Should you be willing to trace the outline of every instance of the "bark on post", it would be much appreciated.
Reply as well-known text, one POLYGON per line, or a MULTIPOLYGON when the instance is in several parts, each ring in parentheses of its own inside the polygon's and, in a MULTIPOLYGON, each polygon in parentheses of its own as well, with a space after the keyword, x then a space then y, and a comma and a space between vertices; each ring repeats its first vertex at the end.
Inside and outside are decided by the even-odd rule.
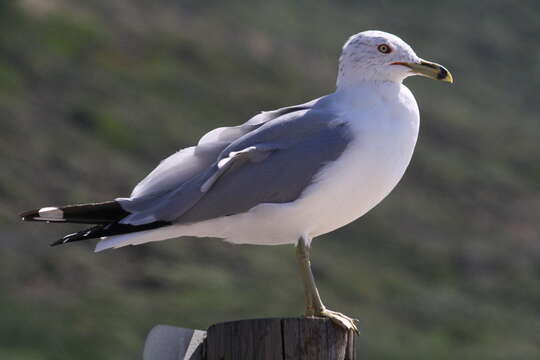
POLYGON ((330 320, 321 318, 287 318, 283 319, 257 319, 234 321, 212 325, 208 330, 204 346, 205 360, 300 360, 304 359, 315 360, 354 360, 354 334, 347 332, 333 324, 330 320))

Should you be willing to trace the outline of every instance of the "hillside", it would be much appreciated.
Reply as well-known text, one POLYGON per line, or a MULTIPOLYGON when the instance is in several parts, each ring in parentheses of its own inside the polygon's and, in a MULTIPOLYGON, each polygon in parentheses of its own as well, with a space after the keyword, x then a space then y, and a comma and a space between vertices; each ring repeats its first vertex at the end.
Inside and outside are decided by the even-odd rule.
POLYGON ((144 336, 153 324, 162 323, 203 329, 216 322, 238 318, 296 316, 303 312, 303 296, 292 247, 233 246, 213 239, 182 239, 94 254, 91 242, 50 249, 48 243, 79 227, 66 225, 21 224, 16 216, 20 211, 42 205, 105 200, 129 194, 132 187, 165 156, 192 143, 213 127, 241 123, 260 111, 303 102, 334 90, 337 60, 342 45, 349 35, 368 29, 380 29, 400 35, 422 57, 444 64, 454 73, 454 86, 418 78, 406 80, 418 100, 422 118, 420 139, 411 166, 397 189, 380 205, 359 221, 314 241, 314 269, 322 295, 329 307, 361 318, 360 359, 397 359, 536 359, 540 357, 540 164, 537 90, 540 86, 540 50, 535 43, 540 31, 540 2, 473 1, 469 2, 382 1, 296 2, 188 1, 22 0, 0 2, 0 149, 3 169, 0 173, 0 290, 0 359, 132 359, 140 357, 144 336))

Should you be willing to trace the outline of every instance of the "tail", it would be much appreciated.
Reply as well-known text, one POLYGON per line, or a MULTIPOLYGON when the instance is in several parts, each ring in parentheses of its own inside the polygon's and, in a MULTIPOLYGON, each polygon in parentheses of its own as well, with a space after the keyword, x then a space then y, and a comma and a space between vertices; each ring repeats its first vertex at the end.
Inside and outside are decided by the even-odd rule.
POLYGON ((139 225, 132 225, 119 223, 123 218, 131 214, 131 213, 123 209, 117 201, 109 201, 107 202, 71 205, 60 207, 45 207, 25 212, 19 215, 23 221, 41 221, 59 223, 70 223, 93 224, 96 226, 68 235, 51 244, 53 246, 64 244, 71 242, 99 238, 153 229, 171 224, 168 222, 160 221, 139 225))

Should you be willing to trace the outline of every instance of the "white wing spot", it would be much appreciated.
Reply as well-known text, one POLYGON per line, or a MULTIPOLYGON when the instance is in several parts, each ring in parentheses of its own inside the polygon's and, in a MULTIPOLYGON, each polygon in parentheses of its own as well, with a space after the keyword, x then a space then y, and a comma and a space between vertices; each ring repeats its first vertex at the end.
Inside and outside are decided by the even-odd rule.
POLYGON ((37 212, 39 213, 39 217, 45 220, 62 220, 63 218, 63 211, 60 209, 56 207, 44 207, 46 208, 42 208, 37 212))

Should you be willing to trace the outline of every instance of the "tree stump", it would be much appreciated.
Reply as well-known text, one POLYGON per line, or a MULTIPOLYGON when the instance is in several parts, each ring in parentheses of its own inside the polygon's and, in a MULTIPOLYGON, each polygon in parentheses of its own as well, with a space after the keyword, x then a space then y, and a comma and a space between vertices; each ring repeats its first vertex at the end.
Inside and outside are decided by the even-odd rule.
POLYGON ((234 321, 212 325, 207 332, 164 325, 157 325, 150 332, 146 340, 143 357, 144 360, 320 360, 351 360, 355 359, 354 350, 354 334, 336 326, 330 320, 322 318, 286 318, 284 319, 257 319, 234 321))
POLYGON ((205 348, 206 360, 323 360, 354 360, 354 334, 336 326, 329 319, 319 318, 288 318, 286 319, 260 319, 244 320, 222 323, 213 325, 208 329, 205 348))

